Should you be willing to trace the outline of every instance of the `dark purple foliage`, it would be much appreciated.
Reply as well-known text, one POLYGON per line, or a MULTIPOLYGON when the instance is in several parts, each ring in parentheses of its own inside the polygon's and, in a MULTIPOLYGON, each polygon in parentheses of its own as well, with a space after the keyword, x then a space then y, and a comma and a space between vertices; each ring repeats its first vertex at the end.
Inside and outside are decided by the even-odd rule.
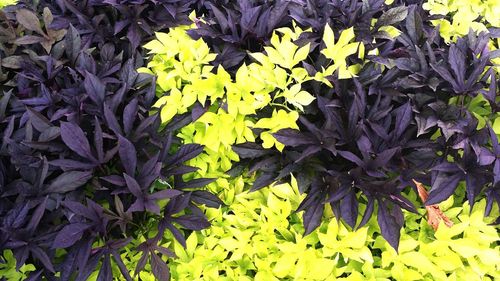
MULTIPOLYGON (((370 56, 357 78, 346 80, 330 77, 335 88, 330 89, 312 80, 302 85, 305 89, 317 96, 316 104, 308 107, 299 120, 300 130, 284 129, 274 134, 275 138, 287 146, 283 152, 262 149, 259 144, 247 143, 234 148, 243 160, 240 165, 249 166, 249 172, 259 171, 252 190, 264 187, 277 180, 284 180, 292 172, 297 179, 300 191, 308 194, 297 210, 303 210, 305 235, 319 226, 325 204, 330 204, 335 216, 353 228, 364 225, 378 207, 377 216, 382 234, 393 247, 397 249, 403 221, 401 209, 417 212, 412 203, 404 197, 407 187, 415 188, 413 179, 432 187, 426 205, 439 203, 452 195, 461 181, 465 183, 467 198, 471 205, 480 196, 486 195, 488 200, 487 213, 495 202, 500 203, 499 189, 500 165, 496 160, 499 146, 495 133, 486 128, 477 129, 478 121, 468 109, 468 104, 478 93, 483 92, 491 105, 493 114, 497 111, 496 97, 498 93, 496 87, 498 78, 490 67, 491 53, 487 45, 490 34, 471 34, 449 45, 445 44, 429 21, 431 17, 418 5, 403 6, 397 1, 389 8, 381 1, 304 1, 303 6, 291 5, 291 16, 304 26, 311 26, 316 33, 308 39, 319 44, 323 23, 331 21, 340 29, 354 26, 359 40, 379 49, 380 55, 370 56), (379 25, 394 25, 403 32, 395 41, 371 31, 363 25, 373 17, 378 17, 379 25), (368 205, 361 221, 357 221, 359 200, 368 205), (310 7, 311 15, 301 12, 300 7, 310 7), (486 81, 492 79, 488 91, 486 81)), ((311 73, 325 62, 313 49, 306 66, 311 73)))
MULTIPOLYGON (((29 277, 33 280, 85 280, 99 266, 98 280, 112 280, 111 262, 116 263, 126 280, 132 280, 119 255, 133 238, 146 237, 146 243, 136 250, 145 252, 144 261, 150 261, 155 276, 161 281, 169 278, 168 266, 158 255, 173 256, 168 249, 157 246, 167 230, 172 232, 177 240, 185 244, 183 228, 191 231, 208 227, 209 223, 196 204, 218 207, 222 202, 213 194, 199 189, 214 179, 183 180, 183 175, 197 169, 183 164, 202 152, 204 147, 194 144, 181 145, 174 136, 176 125, 164 127, 151 106, 156 99, 155 77, 137 73, 135 69, 144 63, 139 45, 147 41, 154 31, 186 22, 191 1, 60 1, 41 1, 37 6, 29 1, 23 1, 16 7, 1 11, 0 45, 2 93, 0 101, 0 251, 11 248, 19 267, 25 263, 34 263, 38 270, 29 277), (66 255, 56 256, 56 249, 65 249, 66 255), (165 198, 169 202, 162 208, 158 203, 165 198), (158 183, 157 179, 168 182, 169 186, 158 183), (99 241, 102 246, 95 249, 94 243, 99 241), (156 237, 147 237, 152 232, 157 233, 156 237)), ((176 117, 180 125, 192 121, 190 114, 176 117)))

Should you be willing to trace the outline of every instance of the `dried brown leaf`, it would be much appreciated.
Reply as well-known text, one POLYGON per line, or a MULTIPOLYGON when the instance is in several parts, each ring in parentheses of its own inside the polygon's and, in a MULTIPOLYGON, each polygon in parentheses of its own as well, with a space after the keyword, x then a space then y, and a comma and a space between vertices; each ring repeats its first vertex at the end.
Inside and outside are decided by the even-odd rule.
MULTIPOLYGON (((437 205, 425 206, 427 213, 427 220, 429 224, 436 231, 439 225, 439 222, 442 220, 447 227, 452 227, 453 223, 440 209, 438 205, 436 204, 437 205)), ((423 184, 414 180, 413 181, 417 188, 420 199, 424 202, 426 201, 428 197, 428 193, 426 189, 423 184)))

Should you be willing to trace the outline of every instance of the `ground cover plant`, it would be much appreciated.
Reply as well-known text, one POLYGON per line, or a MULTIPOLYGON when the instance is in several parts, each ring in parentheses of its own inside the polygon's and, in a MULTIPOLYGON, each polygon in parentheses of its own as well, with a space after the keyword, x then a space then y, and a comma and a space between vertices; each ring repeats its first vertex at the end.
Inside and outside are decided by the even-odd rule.
POLYGON ((173 264, 172 279, 183 279, 252 278, 263 280, 298 278, 313 264, 325 265, 310 276, 320 280, 339 278, 401 278, 399 271, 415 279, 497 278, 493 255, 498 251, 498 230, 483 223, 482 214, 496 216, 487 221, 498 224, 499 185, 498 126, 498 26, 491 15, 495 10, 494 2, 471 7, 431 1, 218 1, 73 1, 55 1, 23 1, 0 12, 0 76, 2 96, 0 100, 0 248, 4 262, 0 268, 12 280, 109 280, 113 279, 168 280, 171 274, 167 263, 173 264), (425 203, 430 211, 438 203, 452 201, 456 211, 464 214, 450 229, 440 224, 435 236, 422 218, 425 203), (470 10, 473 30, 445 22, 470 10), (294 260, 287 248, 302 248, 308 258, 294 260), (427 187, 431 190, 422 204, 414 195, 427 187), (403 255, 427 267, 428 271, 407 263, 403 255), (244 227, 264 228, 255 237, 244 227), (449 238, 463 242, 463 248, 452 247, 449 238), (232 238, 223 233, 241 234, 246 240, 232 238), (195 255, 210 254, 213 259, 206 261, 195 255), (191 232, 209 227, 212 220, 214 227, 201 233, 191 232), (356 245, 349 236, 363 235, 356 245), (208 264, 204 267, 192 267, 194 261, 208 264), (221 268, 208 265, 219 261, 221 268), (473 233, 485 241, 473 240, 473 233), (454 257, 442 262, 443 255, 454 257), (260 248, 270 250, 268 257, 260 248))
MULTIPOLYGON (((252 193, 240 192, 244 189, 242 179, 236 195, 226 210, 209 209, 206 214, 212 221, 212 227, 189 236, 186 248, 175 246, 175 252, 179 258, 171 262, 172 280, 392 280, 481 280, 498 280, 498 263, 500 255, 498 242, 500 238, 496 227, 487 224, 494 218, 484 219, 485 200, 479 201, 470 213, 470 206, 453 197, 439 205, 455 224, 450 229, 443 224, 436 233, 421 216, 426 213, 423 207, 418 208, 418 214, 404 212, 406 228, 402 231, 399 254, 382 238, 375 218, 370 219, 367 226, 353 232, 333 218, 333 214, 330 209, 318 229, 307 236, 302 235, 304 230, 301 216, 293 212, 304 198, 299 192, 296 182, 276 185, 252 193)), ((409 195, 411 202, 417 202, 416 193, 409 195)))

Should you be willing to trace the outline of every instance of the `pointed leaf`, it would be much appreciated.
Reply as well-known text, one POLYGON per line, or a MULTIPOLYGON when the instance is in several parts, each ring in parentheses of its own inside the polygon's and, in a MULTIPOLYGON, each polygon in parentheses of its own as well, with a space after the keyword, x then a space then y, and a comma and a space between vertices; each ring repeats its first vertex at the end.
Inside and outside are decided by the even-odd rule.
POLYGON ((66 122, 61 122, 61 136, 64 143, 73 151, 79 155, 83 157, 97 162, 97 161, 94 157, 91 152, 90 145, 82 129, 78 126, 72 123, 66 122))
POLYGON ((134 177, 135 173, 137 164, 137 152, 134 145, 126 138, 120 135, 118 135, 119 147, 119 154, 122 166, 123 166, 127 174, 134 177))
POLYGON ((89 225, 82 223, 74 223, 72 224, 66 225, 63 229, 59 231, 54 240, 52 247, 57 249, 62 248, 67 248, 71 246, 81 239, 84 231, 90 227, 89 225))

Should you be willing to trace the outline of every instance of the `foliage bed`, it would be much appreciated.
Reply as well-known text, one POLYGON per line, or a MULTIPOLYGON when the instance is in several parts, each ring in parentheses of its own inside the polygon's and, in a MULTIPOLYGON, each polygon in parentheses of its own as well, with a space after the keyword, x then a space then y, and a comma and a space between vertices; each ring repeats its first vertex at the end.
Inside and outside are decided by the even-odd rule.
POLYGON ((355 1, 208 1, 186 0, 164 1, 143 0, 33 1, 23 0, 0 11, 0 91, 0 251, 5 262, 0 264, 1 279, 12 280, 202 280, 274 280, 278 279, 333 280, 340 278, 356 280, 476 280, 496 280, 500 263, 498 237, 500 186, 498 95, 500 28, 495 16, 500 4, 491 0, 459 5, 453 1, 355 1), (440 205, 456 224, 450 228, 441 224, 436 233, 426 224, 424 206, 440 205), (430 187, 429 196, 423 203, 416 197, 418 182, 430 187), (471 19, 471 24, 464 24, 459 18, 471 19))

